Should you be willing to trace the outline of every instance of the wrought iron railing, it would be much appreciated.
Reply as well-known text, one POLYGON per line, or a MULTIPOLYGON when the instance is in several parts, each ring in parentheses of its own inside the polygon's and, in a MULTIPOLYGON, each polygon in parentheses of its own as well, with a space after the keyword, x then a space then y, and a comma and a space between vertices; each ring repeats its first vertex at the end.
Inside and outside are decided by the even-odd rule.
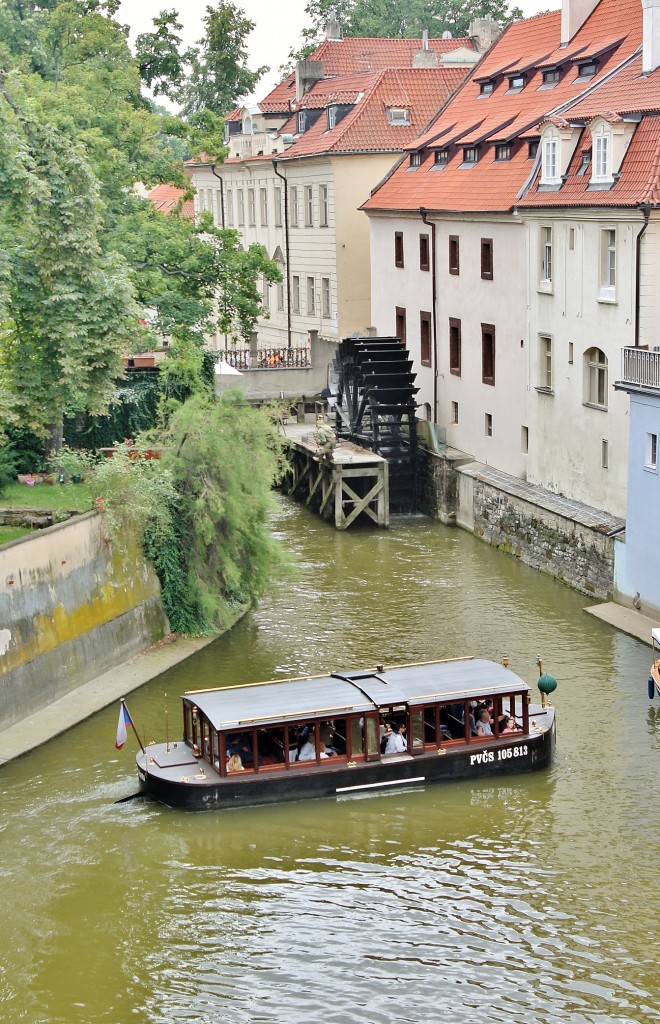
POLYGON ((622 353, 622 379, 624 383, 660 389, 660 351, 653 351, 637 348, 623 348, 622 353))
POLYGON ((229 364, 239 370, 260 369, 275 369, 302 368, 311 367, 311 351, 309 347, 294 347, 290 348, 286 347, 272 348, 259 348, 254 355, 250 349, 236 349, 226 350, 222 356, 229 364))

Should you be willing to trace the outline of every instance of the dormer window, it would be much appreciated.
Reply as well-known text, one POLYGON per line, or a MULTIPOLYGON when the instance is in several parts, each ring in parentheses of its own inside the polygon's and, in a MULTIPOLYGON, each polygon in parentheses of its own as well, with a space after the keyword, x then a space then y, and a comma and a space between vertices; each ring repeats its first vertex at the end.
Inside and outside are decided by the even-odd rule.
POLYGON ((443 149, 435 152, 435 165, 439 167, 444 167, 447 165, 449 157, 449 153, 447 149, 443 149))
POLYGON ((601 125, 598 131, 593 137, 593 155, 592 182, 597 183, 612 183, 611 137, 610 132, 606 130, 605 126, 601 125))
POLYGON ((511 158, 511 146, 508 144, 498 144, 495 148, 495 160, 499 162, 509 161, 511 158))
POLYGON ((556 68, 554 69, 549 69, 543 72, 542 78, 543 86, 552 87, 558 83, 560 79, 560 70, 556 68))
POLYGON ((587 80, 592 78, 596 75, 598 66, 596 61, 591 61, 585 62, 578 65, 578 79, 583 80, 587 80))
POLYGON ((300 134, 304 133, 306 127, 307 119, 307 112, 304 110, 302 110, 297 113, 297 133, 300 134))
POLYGON ((410 168, 417 168, 421 166, 422 162, 422 152, 415 152, 410 155, 410 168))
POLYGON ((542 166, 541 185, 557 185, 561 183, 559 167, 559 139, 550 135, 542 140, 542 166))
POLYGON ((251 115, 247 114, 242 118, 242 135, 249 135, 253 134, 253 124, 251 115))
POLYGON ((405 126, 410 125, 409 113, 407 108, 387 107, 387 115, 389 123, 394 126, 405 126))
POLYGON ((327 121, 329 130, 333 129, 336 125, 337 121, 337 105, 332 106, 328 107, 327 114, 327 121))
POLYGON ((480 84, 480 96, 488 96, 492 94, 494 90, 495 85, 494 81, 490 80, 489 81, 485 81, 480 84))
POLYGON ((478 158, 478 147, 474 146, 468 146, 463 148, 463 164, 471 165, 476 163, 478 158))
POLYGON ((577 171, 577 176, 584 176, 591 165, 592 159, 592 151, 589 149, 582 151, 580 165, 577 171))
POLYGON ((533 140, 528 143, 528 158, 533 159, 537 156, 539 145, 538 140, 533 140))
POLYGON ((509 78, 509 91, 518 91, 522 90, 525 84, 525 75, 516 75, 509 78))

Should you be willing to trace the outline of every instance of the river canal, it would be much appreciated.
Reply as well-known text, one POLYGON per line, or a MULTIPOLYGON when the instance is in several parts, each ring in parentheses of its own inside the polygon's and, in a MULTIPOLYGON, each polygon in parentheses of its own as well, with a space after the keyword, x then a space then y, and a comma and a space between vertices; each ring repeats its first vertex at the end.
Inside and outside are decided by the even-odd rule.
POLYGON ((164 693, 168 693, 170 739, 180 736, 179 693, 190 688, 360 666, 472 654, 498 659, 508 653, 513 670, 533 682, 537 654, 559 681, 557 759, 550 771, 535 775, 449 784, 401 795, 204 814, 177 813, 139 799, 114 803, 136 789, 133 746, 115 751, 116 706, 0 771, 0 863, 3 913, 0 935, 0 1021, 4 1024, 176 1024, 433 1024, 644 1024, 660 1020, 657 956, 659 821, 658 784, 660 709, 646 698, 649 649, 587 615, 582 597, 456 530, 417 517, 393 519, 391 530, 340 533, 281 498, 274 527, 295 553, 296 574, 234 629, 191 660, 132 694, 128 707, 149 740, 164 738, 164 693))

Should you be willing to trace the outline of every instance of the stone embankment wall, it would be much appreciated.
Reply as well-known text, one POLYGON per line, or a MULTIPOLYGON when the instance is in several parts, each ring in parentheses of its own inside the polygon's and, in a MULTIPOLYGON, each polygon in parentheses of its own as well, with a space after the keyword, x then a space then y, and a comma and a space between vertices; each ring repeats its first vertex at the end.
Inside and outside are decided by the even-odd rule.
POLYGON ((0 728, 5 728, 37 711, 69 691, 145 649, 168 631, 168 622, 161 604, 159 580, 136 548, 120 551, 110 543, 102 517, 93 511, 0 547, 0 728))
POLYGON ((614 531, 623 528, 623 523, 609 516, 565 500, 540 489, 479 466, 460 453, 441 455, 424 452, 420 502, 423 511, 444 522, 461 526, 500 550, 596 599, 611 600, 614 587, 614 531))

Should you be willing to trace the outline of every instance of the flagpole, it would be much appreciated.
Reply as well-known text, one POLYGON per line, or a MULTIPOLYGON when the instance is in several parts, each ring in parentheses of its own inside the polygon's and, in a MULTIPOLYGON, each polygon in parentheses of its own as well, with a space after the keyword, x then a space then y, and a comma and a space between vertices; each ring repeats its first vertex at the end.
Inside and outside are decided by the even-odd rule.
POLYGON ((124 698, 120 698, 120 702, 125 708, 128 714, 130 724, 133 730, 141 750, 146 757, 146 751, 143 745, 127 706, 124 698))

